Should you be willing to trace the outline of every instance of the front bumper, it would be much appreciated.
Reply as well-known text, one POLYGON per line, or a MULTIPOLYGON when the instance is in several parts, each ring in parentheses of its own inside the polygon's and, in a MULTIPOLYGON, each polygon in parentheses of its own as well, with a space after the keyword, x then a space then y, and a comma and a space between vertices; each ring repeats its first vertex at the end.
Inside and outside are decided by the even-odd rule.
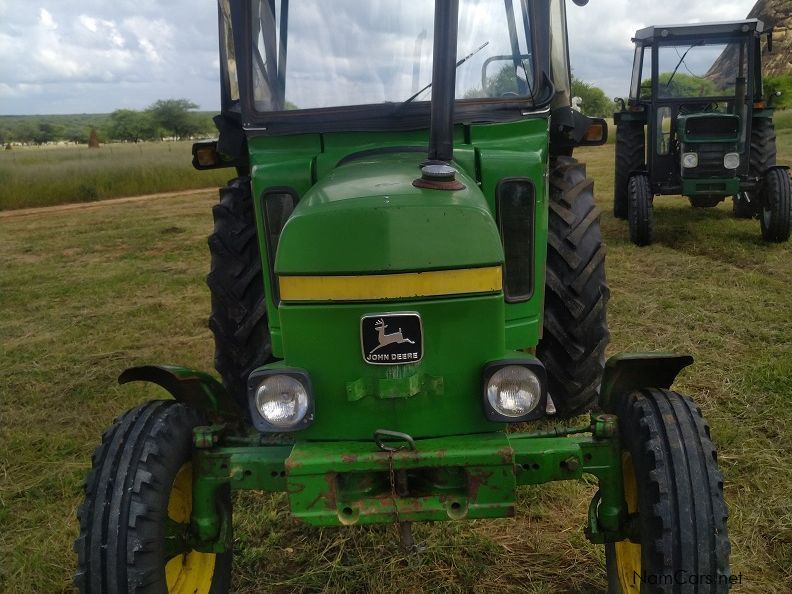
MULTIPOLYGON (((217 510, 217 489, 287 491, 292 515, 314 526, 333 526, 404 521, 431 521, 507 517, 514 515, 516 486, 582 478, 583 474, 595 475, 599 482, 600 496, 594 513, 594 532, 618 533, 623 517, 621 459, 614 418, 603 416, 593 418, 591 427, 569 431, 577 435, 557 435, 553 433, 494 433, 416 440, 414 448, 386 452, 372 442, 305 442, 283 446, 250 446, 214 447, 195 450, 193 512, 191 525, 192 543, 198 550, 221 551, 227 547, 223 536, 231 533, 224 524, 230 521, 230 511, 217 510)), ((208 443, 203 434, 201 443, 208 443)))

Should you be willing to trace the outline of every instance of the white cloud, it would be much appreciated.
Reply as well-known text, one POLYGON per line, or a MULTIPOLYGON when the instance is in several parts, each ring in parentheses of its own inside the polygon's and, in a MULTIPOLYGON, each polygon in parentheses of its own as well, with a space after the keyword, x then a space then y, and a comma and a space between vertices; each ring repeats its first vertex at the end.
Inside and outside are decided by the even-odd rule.
POLYGON ((39 22, 42 28, 49 30, 53 30, 57 29, 57 25, 54 20, 52 15, 49 11, 42 7, 39 12, 39 22))
MULTIPOLYGON (((0 113, 106 112, 121 107, 142 108, 163 97, 188 97, 206 109, 217 109, 218 97, 216 1, 174 0, 45 0, 38 2, 0 1, 0 113)), ((626 93, 632 57, 630 38, 636 30, 646 25, 743 18, 754 4, 754 0, 725 0, 719 3, 713 16, 713 4, 680 0, 593 0, 583 9, 568 1, 571 59, 576 76, 604 88, 609 95, 626 93)), ((310 53, 307 48, 294 48, 293 58, 313 59, 318 70, 324 65, 323 57, 310 53)), ((329 35, 328 22, 317 22, 317 31, 329 35)), ((354 78, 354 63, 341 74, 354 78)), ((295 0, 291 9, 297 11, 304 0, 295 0)), ((381 20, 386 28, 391 24, 387 14, 381 20)), ((344 27, 344 20, 332 19, 338 27, 344 27)), ((336 8, 349 3, 332 0, 336 8)))

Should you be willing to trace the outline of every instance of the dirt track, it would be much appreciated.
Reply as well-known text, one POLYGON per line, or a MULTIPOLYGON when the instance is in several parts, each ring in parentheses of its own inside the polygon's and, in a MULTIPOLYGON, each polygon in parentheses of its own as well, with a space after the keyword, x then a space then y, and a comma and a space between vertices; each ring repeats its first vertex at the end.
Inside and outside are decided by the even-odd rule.
POLYGON ((129 203, 169 197, 208 194, 212 192, 217 192, 216 188, 206 188, 204 189, 178 191, 109 199, 90 202, 74 203, 50 206, 0 211, 0 219, 42 214, 49 214, 58 212, 102 207, 107 205, 129 203))

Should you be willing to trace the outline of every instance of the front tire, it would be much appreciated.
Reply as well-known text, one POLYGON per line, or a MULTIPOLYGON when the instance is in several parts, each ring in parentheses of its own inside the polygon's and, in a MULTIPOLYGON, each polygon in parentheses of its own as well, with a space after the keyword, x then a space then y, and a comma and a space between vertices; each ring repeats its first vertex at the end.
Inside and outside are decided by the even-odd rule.
POLYGON ((763 205, 760 214, 760 224, 762 236, 765 241, 777 243, 784 242, 789 239, 792 226, 792 186, 788 172, 783 169, 775 168, 769 170, 765 175, 763 186, 763 205))
POLYGON ((716 463, 716 451, 709 435, 709 429, 698 408, 690 398, 668 390, 642 389, 617 402, 614 412, 618 416, 621 440, 625 500, 636 529, 636 543, 628 540, 606 545, 606 561, 610 594, 645 593, 674 593, 719 594, 729 590, 729 559, 730 547, 726 525, 727 511, 723 495, 723 480, 716 463), (683 585, 680 580, 697 577, 698 584, 683 585))
POLYGON ((605 252, 599 222, 600 211, 594 204, 593 181, 586 177, 585 166, 570 157, 556 157, 551 165, 550 198, 543 335, 537 349, 537 355, 547 368, 550 395, 560 416, 571 417, 590 409, 598 396, 604 365, 604 352, 609 339, 606 317, 606 309, 609 293, 605 280, 605 252))
POLYGON ((647 175, 638 174, 630 177, 628 196, 628 217, 630 242, 638 246, 646 246, 652 244, 653 226, 653 196, 647 175))
MULTIPOLYGON (((79 559, 75 583, 81 593, 127 593, 220 594, 230 590, 232 553, 213 554, 180 548, 177 555, 166 543, 166 525, 188 527, 192 503, 192 429, 205 423, 197 411, 174 401, 154 401, 129 410, 106 431, 92 458, 92 468, 85 482, 85 500, 78 512, 80 533, 74 545, 79 559)), ((231 505, 226 491, 224 505, 231 505)))

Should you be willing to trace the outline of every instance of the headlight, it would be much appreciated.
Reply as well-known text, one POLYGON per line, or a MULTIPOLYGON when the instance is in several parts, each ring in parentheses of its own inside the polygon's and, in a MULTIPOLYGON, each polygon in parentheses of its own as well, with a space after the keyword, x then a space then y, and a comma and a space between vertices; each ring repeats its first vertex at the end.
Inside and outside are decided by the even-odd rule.
POLYGON ((281 432, 298 430, 307 427, 313 420, 313 405, 310 384, 307 374, 299 370, 262 370, 253 372, 249 379, 249 399, 253 424, 258 430, 268 432, 281 432))
POLYGON ((698 167, 698 153, 683 153, 682 158, 682 164, 683 168, 687 168, 690 169, 698 167))
POLYGON ((490 420, 512 422, 518 422, 542 416, 546 405, 546 375, 544 369, 539 361, 504 361, 491 364, 484 370, 484 397, 485 413, 490 420))
POLYGON ((724 155, 723 164, 726 169, 734 170, 738 168, 740 164, 740 157, 738 153, 728 153, 724 155))

